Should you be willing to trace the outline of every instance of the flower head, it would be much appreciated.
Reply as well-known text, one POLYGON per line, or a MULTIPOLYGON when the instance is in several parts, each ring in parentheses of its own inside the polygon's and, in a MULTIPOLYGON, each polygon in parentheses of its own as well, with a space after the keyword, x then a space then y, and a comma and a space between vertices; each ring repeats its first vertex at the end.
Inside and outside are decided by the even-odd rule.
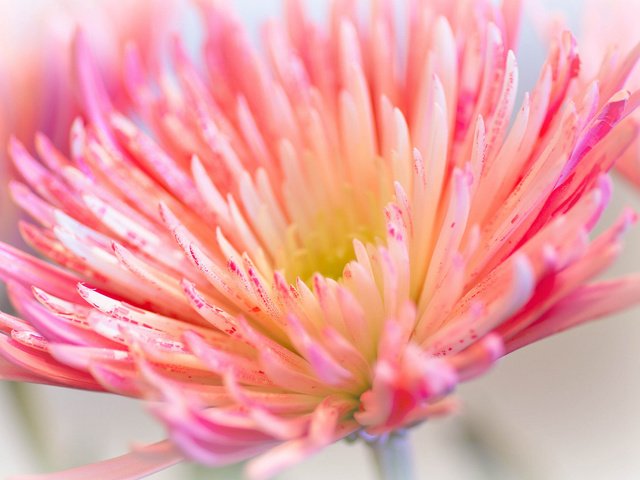
MULTIPOLYGON (((640 8, 640 2, 636 1, 624 2, 614 2, 606 8, 603 4, 592 0, 588 0, 585 5, 585 13, 582 24, 583 48, 586 60, 584 78, 592 78, 598 75, 602 65, 606 65, 610 62, 615 64, 621 57, 634 55, 633 50, 638 50, 638 37, 627 12, 640 8), (609 40, 606 44, 600 40, 605 34, 609 40), (608 28, 615 24, 615 29, 608 28)), ((616 165, 621 173, 636 186, 640 186, 640 142, 637 138, 634 142, 617 161, 616 165)), ((640 75, 636 68, 627 82, 628 88, 636 89, 640 84, 640 75)), ((633 115, 636 121, 640 118, 636 110, 633 115)))
MULTIPOLYGON (((355 2, 335 1, 326 26, 308 21, 297 1, 287 1, 285 19, 265 24, 261 53, 254 49, 239 21, 219 2, 200 2, 207 30, 202 63, 192 62, 177 39, 171 45, 172 72, 155 77, 147 73, 135 49, 129 50, 123 70, 132 105, 116 107, 105 90, 81 35, 74 44, 84 114, 71 127, 70 155, 64 155, 48 143, 39 143, 37 161, 15 140, 9 150, 26 182, 12 185, 16 202, 36 220, 21 226, 25 239, 58 267, 2 245, 0 269, 20 317, 0 316, 1 375, 10 378, 111 392, 150 400, 150 410, 168 426, 169 441, 115 461, 128 475, 140 475, 187 457, 212 466, 253 458, 247 469, 251 478, 264 478, 333 442, 353 434, 380 436, 454 409, 450 395, 459 383, 480 375, 506 353, 560 331, 632 304, 640 297, 640 277, 593 282, 619 253, 621 233, 636 219, 631 211, 594 240, 589 235, 608 201, 611 187, 607 172, 636 137, 637 123, 628 117, 640 98, 622 89, 637 55, 607 63, 594 82, 578 82, 580 63, 574 38, 565 30, 554 40, 537 84, 516 109, 518 69, 514 52, 519 16, 517 1, 409 2, 406 37, 397 31, 393 1, 374 1, 366 18, 358 15, 355 2)), ((114 471, 111 462, 92 472, 114 471)))
POLYGON ((9 225, 14 225, 16 212, 6 187, 14 173, 6 156, 4 147, 12 135, 30 147, 35 143, 52 144, 67 154, 69 126, 82 110, 77 93, 77 83, 70 75, 74 62, 71 46, 75 30, 81 26, 92 33, 87 40, 93 53, 93 58, 105 87, 115 105, 125 108, 129 102, 121 73, 121 67, 126 43, 136 42, 147 69, 158 70, 160 61, 159 48, 160 40, 171 27, 170 14, 176 10, 176 0, 163 1, 151 0, 147 1, 125 0, 117 2, 102 1, 56 0, 44 2, 23 2, 18 5, 13 1, 0 1, 0 39, 4 47, 0 52, 0 143, 3 147, 0 157, 3 181, 0 187, 0 214, 3 219, 0 238, 5 241, 16 241, 16 235, 9 234, 9 225))
POLYGON ((105 1, 83 2, 76 0, 55 0, 51 2, 36 2, 32 5, 17 6, 11 2, 0 2, 0 12, 2 16, 2 41, 6 46, 0 53, 2 108, 0 139, 5 143, 11 134, 30 145, 37 131, 44 134, 63 149, 67 147, 69 126, 81 110, 76 92, 76 84, 69 75, 74 63, 71 47, 74 31, 80 26, 91 33, 87 40, 90 45, 103 82, 112 99, 121 107, 128 101, 120 73, 126 42, 135 42, 143 54, 145 65, 156 70, 159 66, 158 42, 170 27, 170 16, 176 9, 176 0, 161 2, 154 0, 142 2, 127 0, 116 3, 105 1))

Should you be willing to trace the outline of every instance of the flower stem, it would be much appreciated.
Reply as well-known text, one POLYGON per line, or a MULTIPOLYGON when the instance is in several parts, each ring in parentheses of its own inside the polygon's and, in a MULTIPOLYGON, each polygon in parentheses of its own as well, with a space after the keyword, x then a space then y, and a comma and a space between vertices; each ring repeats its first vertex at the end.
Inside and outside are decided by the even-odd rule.
POLYGON ((414 473, 410 441, 406 431, 398 431, 387 435, 382 436, 367 442, 373 455, 378 474, 379 480, 414 480, 415 476, 414 473))

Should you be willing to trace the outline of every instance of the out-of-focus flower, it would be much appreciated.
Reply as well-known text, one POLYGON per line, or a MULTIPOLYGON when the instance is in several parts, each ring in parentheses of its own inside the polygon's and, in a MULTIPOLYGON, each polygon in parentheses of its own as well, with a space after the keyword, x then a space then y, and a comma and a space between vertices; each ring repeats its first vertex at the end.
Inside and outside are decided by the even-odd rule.
MULTIPOLYGON (((581 67, 580 80, 587 85, 596 79, 604 80, 600 76, 606 75, 610 67, 620 63, 622 58, 627 57, 634 58, 634 49, 640 49, 640 39, 633 16, 628 12, 636 12, 640 7, 640 0, 614 0, 607 2, 596 0, 584 0, 583 14, 578 23, 581 23, 579 39, 581 58, 581 67)), ((551 39, 559 32, 567 28, 568 19, 560 10, 554 10, 553 2, 530 2, 527 7, 542 38, 551 39)), ((617 170, 636 186, 640 188, 640 143, 637 139, 616 162, 617 170)), ((640 86, 640 75, 637 68, 632 68, 627 83, 627 88, 636 89, 640 86)), ((636 112, 636 121, 640 118, 636 112)))
MULTIPOLYGON (((603 63, 607 69, 607 64, 619 62, 621 58, 630 55, 632 51, 640 49, 640 37, 631 12, 637 12, 640 8, 640 1, 634 0, 618 0, 604 3, 593 0, 587 0, 583 19, 582 32, 583 42, 581 42, 585 60, 585 81, 599 77, 603 63), (607 38, 606 42, 602 42, 601 38, 607 38)), ((635 185, 640 187, 640 141, 636 140, 633 144, 617 162, 618 169, 635 185)), ((628 82, 629 87, 635 89, 640 87, 640 73, 636 67, 628 82)), ((637 113, 634 116, 637 122, 640 118, 637 113)))
POLYGON ((108 95, 81 35, 74 44, 79 89, 87 110, 72 126, 70 155, 63 155, 44 140, 38 143, 39 162, 14 140, 10 152, 27 184, 13 184, 14 197, 37 223, 20 225, 25 240, 60 266, 56 267, 2 245, 0 268, 20 317, 0 316, 1 376, 145 398, 169 431, 169 440, 121 458, 75 471, 76 478, 134 478, 187 457, 212 467, 257 456, 247 465, 250 478, 264 478, 345 436, 381 437, 455 408, 450 396, 457 384, 480 375, 505 354, 547 336, 630 305, 640 299, 640 276, 594 282, 620 251, 620 236, 636 217, 631 211, 594 240, 589 235, 610 198, 609 170, 637 135, 637 123, 629 117, 640 96, 622 89, 637 55, 607 62, 593 83, 578 82, 580 63, 574 38, 564 30, 553 41, 537 85, 514 113, 519 71, 512 50, 519 21, 519 2, 437 1, 410 2, 406 37, 397 31, 393 1, 373 1, 367 20, 357 14, 356 2, 335 1, 325 27, 309 22, 297 1, 287 1, 286 16, 264 25, 263 56, 253 49, 240 23, 218 2, 201 2, 207 33, 202 64, 193 64, 176 39, 171 52, 171 74, 149 75, 136 50, 129 51, 123 68, 134 109, 122 112, 108 95))
POLYGON ((31 148, 39 133, 43 135, 66 153, 71 122, 81 113, 79 86, 72 75, 73 61, 71 45, 74 34, 79 26, 89 32, 87 39, 93 53, 93 57, 109 96, 117 106, 124 107, 128 101, 121 74, 125 48, 127 42, 135 42, 138 46, 147 68, 157 70, 159 66, 161 38, 169 34, 178 0, 148 0, 100 1, 64 0, 21 2, 0 0, 0 40, 3 46, 0 53, 0 165, 3 180, 0 212, 3 219, 2 229, 6 230, 14 214, 11 203, 7 198, 6 185, 11 173, 5 154, 10 135, 14 136, 31 148))
POLYGON ((167 32, 176 2, 126 0, 117 2, 103 1, 84 2, 80 0, 55 0, 36 2, 22 6, 10 1, 0 1, 0 38, 4 47, 0 50, 0 90, 2 110, 1 137, 5 145, 10 134, 29 144, 33 141, 35 133, 40 132, 61 147, 67 147, 69 128, 73 120, 80 112, 78 86, 71 75, 73 64, 71 45, 74 34, 79 26, 88 32, 87 39, 111 100, 121 107, 127 99, 121 76, 122 64, 126 42, 136 42, 148 67, 158 68, 160 40, 167 32))

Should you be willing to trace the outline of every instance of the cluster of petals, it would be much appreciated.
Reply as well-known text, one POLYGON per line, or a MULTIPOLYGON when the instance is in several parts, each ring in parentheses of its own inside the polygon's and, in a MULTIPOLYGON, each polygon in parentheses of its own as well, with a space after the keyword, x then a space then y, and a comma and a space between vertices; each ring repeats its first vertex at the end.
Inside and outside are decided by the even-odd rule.
POLYGON ((53 264, 0 244, 0 272, 18 316, 0 314, 0 377, 112 393, 146 399, 152 412, 167 426, 168 439, 119 458, 46 478, 135 478, 187 458, 211 467, 246 460, 248 477, 262 480, 339 439, 360 435, 375 439, 455 409, 451 394, 459 383, 479 376, 505 354, 555 333, 628 306, 640 299, 640 276, 594 280, 620 253, 622 234, 636 219, 630 210, 597 236, 590 234, 612 195, 608 172, 637 136, 638 126, 632 115, 640 96, 624 89, 638 52, 606 61, 594 79, 581 79, 577 44, 567 30, 554 37, 537 84, 517 105, 518 69, 513 50, 518 36, 518 0, 407 1, 407 14, 398 22, 396 1, 375 0, 364 15, 355 1, 334 1, 324 25, 310 22, 297 0, 285 1, 285 17, 264 24, 259 50, 222 0, 199 3, 206 34, 201 61, 192 61, 177 37, 170 44, 170 70, 151 75, 135 46, 128 48, 121 74, 132 103, 120 107, 110 98, 82 35, 74 40, 75 73, 84 112, 71 126, 68 155, 42 135, 35 142, 36 155, 14 139, 8 149, 24 181, 10 185, 15 201, 33 220, 19 225, 24 239, 53 264))
POLYGON ((75 91, 77 86, 69 74, 73 64, 71 45, 75 30, 80 26, 91 33, 88 39, 104 83, 112 99, 120 106, 128 101, 120 73, 120 67, 126 42, 134 40, 143 53, 147 67, 157 69, 159 40, 171 26, 170 17, 177 7, 177 0, 159 1, 122 0, 117 2, 98 0, 87 2, 80 0, 53 0, 19 3, 7 1, 0 3, 0 39, 4 43, 0 55, 0 113, 0 140, 5 144, 10 134, 30 145, 37 130, 66 150, 69 125, 82 110, 75 91))
MULTIPOLYGON (((620 57, 627 55, 638 55, 633 50, 639 50, 637 30, 629 12, 640 8, 640 1, 634 0, 606 3, 595 0, 586 0, 581 30, 580 45, 583 52, 585 76, 597 76, 600 70, 608 68, 608 64, 614 64, 620 61, 620 57), (603 38, 607 38, 607 42, 602 42, 603 38)), ((636 187, 640 187, 640 139, 636 138, 635 142, 628 148, 616 162, 616 166, 619 172, 636 187)), ((640 71, 636 68, 631 74, 627 82, 627 88, 636 89, 640 86, 640 71)), ((637 110, 633 115, 636 121, 640 121, 640 115, 637 110)))
POLYGON ((0 2, 0 40, 3 46, 0 50, 0 175, 0 214, 3 220, 0 230, 0 239, 16 243, 17 237, 10 227, 15 223, 16 211, 7 191, 8 180, 14 173, 5 153, 9 137, 14 136, 31 148, 37 132, 44 135, 67 154, 69 125, 82 111, 75 81, 70 75, 74 62, 71 46, 75 30, 80 26, 90 33, 87 39, 102 80, 114 105, 125 106, 130 102, 120 74, 126 43, 132 41, 138 45, 147 68, 157 70, 160 62, 159 50, 160 40, 173 25, 172 15, 177 11, 179 0, 120 0, 116 2, 108 0, 36 0, 28 2, 16 2, 9 0, 0 2))

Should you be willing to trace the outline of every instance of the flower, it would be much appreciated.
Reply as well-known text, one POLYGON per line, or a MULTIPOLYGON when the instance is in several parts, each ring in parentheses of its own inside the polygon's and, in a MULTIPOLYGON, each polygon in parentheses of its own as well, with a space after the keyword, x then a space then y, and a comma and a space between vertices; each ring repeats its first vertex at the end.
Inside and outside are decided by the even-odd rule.
POLYGON ((38 161, 15 139, 9 151, 26 182, 13 184, 14 197, 37 223, 20 225, 25 239, 58 267, 2 245, 0 269, 19 317, 0 316, 0 373, 3 377, 121 394, 148 400, 150 410, 168 427, 169 439, 120 458, 73 471, 77 478, 134 478, 187 458, 213 466, 251 458, 246 471, 252 479, 266 478, 331 443, 349 436, 382 437, 455 409, 451 394, 459 383, 481 375, 505 354, 555 333, 628 306, 640 299, 640 276, 594 281, 620 251, 621 234, 635 221, 635 213, 626 210, 612 227, 593 239, 590 234, 610 198, 609 170, 637 136, 637 124, 630 116, 640 97, 623 89, 638 54, 606 63, 595 82, 579 82, 580 62, 574 37, 565 30, 555 38, 537 84, 515 113, 518 70, 514 53, 519 17, 518 1, 410 2, 406 42, 398 30, 391 0, 373 2, 366 22, 352 1, 335 1, 325 28, 307 20, 298 1, 290 0, 283 20, 266 23, 262 39, 264 56, 254 49, 239 21, 219 2, 199 2, 207 30, 202 64, 192 62, 177 38, 171 45, 172 71, 157 78, 147 73, 135 48, 128 51, 123 74, 133 104, 125 111, 115 106, 94 67, 82 34, 74 42, 77 75, 85 111, 72 125, 70 155, 40 147, 38 161))
MULTIPOLYGON (((585 78, 595 78, 601 65, 610 61, 615 63, 619 57, 632 55, 634 49, 638 49, 637 43, 638 39, 636 32, 628 18, 628 12, 640 8, 640 1, 614 2, 607 9, 600 3, 593 0, 587 0, 585 8, 585 13, 582 23, 582 31, 584 38, 584 49, 587 62, 585 70, 585 78), (608 34, 609 41, 605 43, 599 42, 595 39, 602 38, 603 34, 608 34), (611 25, 615 25, 616 29, 606 28, 611 25)), ((639 162, 640 142, 636 139, 633 145, 629 147, 617 162, 616 165, 621 173, 636 186, 640 186, 640 167, 639 162)), ((636 68, 628 82, 629 87, 636 89, 640 84, 640 75, 636 68)), ((640 118, 636 112, 634 116, 637 123, 640 118)))
MULTIPOLYGON (((584 0, 583 15, 579 20, 581 24, 579 39, 581 54, 580 81, 587 84, 609 71, 608 62, 612 62, 612 66, 620 62, 621 57, 634 57, 633 49, 637 47, 638 38, 635 32, 635 26, 627 13, 640 7, 640 2, 633 0, 616 1, 605 3, 594 0, 584 0), (615 24, 615 29, 610 28, 615 24), (604 37, 607 41, 603 42, 604 37)), ((553 10, 552 4, 545 5, 545 2, 527 4, 529 13, 534 19, 534 23, 541 37, 549 40, 560 31, 567 29, 568 20, 562 11, 553 10)), ((640 186, 640 165, 638 164, 640 144, 637 140, 615 162, 619 172, 636 187, 640 186)), ((626 83, 628 88, 636 90, 640 78, 635 68, 626 83)), ((639 114, 635 113, 636 122, 639 114)))
POLYGON ((71 45, 74 32, 80 24, 92 34, 87 38, 103 80, 111 97, 119 105, 124 106, 128 101, 120 73, 120 67, 127 41, 138 44, 147 66, 154 69, 159 67, 158 46, 163 35, 171 28, 170 18, 176 7, 174 0, 167 2, 125 0, 116 4, 107 1, 81 2, 77 0, 58 0, 31 6, 17 6, 12 2, 0 2, 0 10, 3 20, 2 39, 7 48, 3 48, 0 57, 2 108, 1 139, 5 145, 10 135, 18 137, 21 141, 30 143, 37 132, 41 132, 62 148, 67 146, 69 125, 81 110, 74 84, 68 76, 73 64, 71 45))
POLYGON ((75 83, 68 77, 74 63, 71 53, 72 38, 79 25, 92 32, 87 40, 94 54, 94 58, 106 88, 116 105, 123 108, 129 103, 120 73, 120 67, 127 42, 136 42, 147 67, 157 71, 160 62, 158 46, 162 37, 172 26, 171 16, 177 7, 175 0, 162 2, 155 0, 141 2, 134 0, 116 2, 102 1, 84 2, 76 0, 60 0, 17 5, 11 1, 0 1, 1 38, 3 47, 0 53, 0 143, 3 147, 0 157, 3 181, 0 187, 0 211, 4 220, 1 239, 15 244, 17 240, 6 227, 13 224, 15 213, 6 188, 8 181, 13 175, 4 148, 12 134, 30 147, 35 143, 42 143, 45 149, 49 142, 67 154, 69 126, 81 111, 75 83))

